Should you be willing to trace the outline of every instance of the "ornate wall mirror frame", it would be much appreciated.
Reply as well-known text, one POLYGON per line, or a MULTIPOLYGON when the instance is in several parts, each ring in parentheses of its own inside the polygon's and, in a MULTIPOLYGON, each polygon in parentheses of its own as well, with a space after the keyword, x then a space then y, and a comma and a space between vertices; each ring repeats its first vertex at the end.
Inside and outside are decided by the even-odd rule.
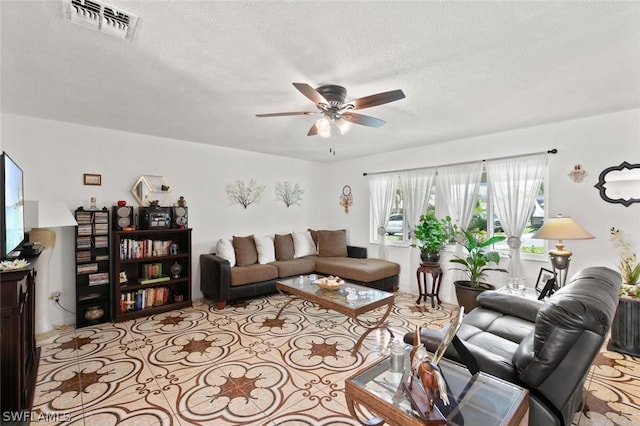
POLYGON ((132 188, 132 194, 141 206, 149 206, 150 202, 156 199, 161 193, 163 197, 162 204, 166 200, 166 196, 170 193, 169 189, 170 187, 168 182, 164 176, 148 175, 142 175, 135 183, 132 188))
POLYGON ((601 172, 599 176, 599 182, 594 186, 599 189, 601 198, 607 202, 612 203, 620 203, 627 207, 633 203, 640 203, 640 164, 631 164, 624 162, 617 166, 609 167, 601 172))

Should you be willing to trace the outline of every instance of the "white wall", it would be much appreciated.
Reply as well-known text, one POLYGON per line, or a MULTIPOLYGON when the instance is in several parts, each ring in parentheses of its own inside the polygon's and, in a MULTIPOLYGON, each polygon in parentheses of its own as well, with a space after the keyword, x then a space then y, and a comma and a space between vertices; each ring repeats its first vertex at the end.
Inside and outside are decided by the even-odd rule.
MULTIPOLYGON (((604 202, 595 187, 601 170, 624 162, 640 163, 640 109, 539 126, 431 145, 337 163, 329 186, 330 196, 339 197, 339 189, 345 184, 351 185, 354 196, 354 205, 347 214, 331 209, 328 221, 335 227, 347 227, 350 231, 352 240, 369 241, 369 197, 368 180, 362 173, 439 165, 536 152, 557 148, 559 152, 549 157, 549 185, 545 207, 550 216, 560 213, 572 217, 595 236, 596 240, 565 241, 566 247, 574 252, 569 274, 590 265, 604 265, 615 269, 619 258, 610 240, 609 229, 613 226, 622 229, 634 244, 636 253, 640 254, 640 203, 628 207, 604 202), (567 175, 578 162, 587 173, 583 183, 574 183, 567 175)), ((418 255, 415 248, 392 246, 389 258, 401 264, 401 290, 416 292, 415 271, 418 264, 418 255)), ((537 259, 524 261, 529 286, 534 286, 540 267, 551 268, 546 255, 537 259)), ((456 302, 450 278, 454 275, 446 266, 450 253, 441 262, 445 267, 442 296, 448 302, 456 302)), ((506 282, 505 274, 495 273, 492 278, 498 283, 506 282)), ((368 244, 370 256, 377 254, 377 245, 368 244)))
MULTIPOLYGON (((557 148, 560 153, 550 156, 549 190, 545 208, 551 216, 560 213, 572 216, 595 236, 595 240, 567 241, 566 245, 574 254, 570 270, 574 272, 589 265, 604 265, 615 268, 619 258, 609 239, 609 227, 615 226, 623 230, 633 242, 636 252, 640 252, 640 203, 629 207, 603 202, 594 186, 601 170, 623 162, 640 163, 640 109, 540 126, 432 145, 328 165, 149 136, 7 114, 2 114, 1 145, 24 169, 26 199, 63 200, 70 209, 88 205, 90 196, 97 197, 98 205, 112 205, 121 198, 132 204, 131 186, 142 173, 167 176, 174 198, 184 195, 189 205, 189 226, 193 228, 193 297, 199 297, 199 254, 211 251, 218 237, 303 230, 308 227, 347 228, 350 243, 367 246, 371 257, 377 257, 377 245, 369 244, 369 193, 367 180, 361 173, 437 165, 527 153, 557 148), (267 187, 262 202, 245 210, 239 206, 230 206, 225 193, 225 184, 237 179, 253 178, 267 187), (274 199, 274 183, 285 180, 300 184, 305 190, 303 205, 288 208, 274 199), (337 204, 345 184, 352 186, 354 203, 347 214, 337 204), (567 176, 577 162, 588 172, 583 183, 573 183, 567 176), (82 173, 102 173, 102 186, 83 186, 82 173), (326 181, 316 178, 323 175, 326 181)), ((57 229, 58 241, 53 255, 49 291, 62 290, 62 304, 70 308, 74 307, 74 228, 57 229)), ((401 264, 400 290, 416 293, 415 274, 418 253, 406 247, 390 247, 390 259, 401 264)), ((546 256, 524 262, 530 285, 534 284, 540 267, 551 267, 546 256)), ((445 268, 443 295, 446 302, 455 302, 450 278, 453 274, 445 268)), ((73 322, 73 317, 54 307, 49 308, 53 324, 73 322)), ((495 278, 498 283, 507 279, 499 273, 495 278)))
MULTIPOLYGON (((202 297, 199 287, 199 255, 211 251, 219 238, 237 235, 285 233, 310 227, 323 228, 328 226, 322 207, 322 200, 327 191, 323 182, 317 178, 321 166, 316 163, 156 137, 7 114, 2 114, 2 146, 24 170, 26 200, 61 200, 72 210, 80 206, 88 207, 90 197, 95 196, 99 207, 116 205, 117 200, 126 200, 129 205, 136 205, 130 189, 141 174, 164 175, 170 184, 173 204, 181 194, 187 200, 189 211, 189 227, 193 227, 192 242, 193 263, 192 294, 194 298, 202 297), (245 208, 231 204, 226 197, 225 187, 227 183, 252 178, 266 188, 261 202, 245 208), (274 188, 276 183, 282 181, 297 183, 305 190, 301 206, 288 207, 275 199, 274 188), (102 174, 102 186, 83 186, 83 173, 102 174)), ((75 297, 74 228, 58 228, 56 248, 52 254, 48 292, 61 289, 63 306, 73 310, 75 297)), ((49 314, 54 325, 75 322, 74 316, 50 304, 49 314)))

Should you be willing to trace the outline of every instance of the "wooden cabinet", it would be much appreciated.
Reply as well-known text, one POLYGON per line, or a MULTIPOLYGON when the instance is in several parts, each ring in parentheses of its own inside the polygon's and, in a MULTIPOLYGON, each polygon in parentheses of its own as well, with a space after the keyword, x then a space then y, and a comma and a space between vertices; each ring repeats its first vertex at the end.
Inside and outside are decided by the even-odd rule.
POLYGON ((0 413, 16 413, 23 410, 30 410, 32 405, 40 350, 35 344, 35 269, 34 264, 38 257, 27 259, 32 265, 20 270, 0 272, 0 334, 1 338, 0 353, 1 376, 0 385, 0 413))
POLYGON ((111 320, 111 275, 110 267, 111 263, 109 211, 106 207, 100 210, 87 210, 80 208, 75 211, 75 217, 78 224, 76 228, 76 327, 78 328, 105 322, 111 320))
POLYGON ((150 230, 118 231, 114 232, 114 274, 114 321, 123 321, 143 316, 191 306, 191 229, 158 229, 150 230))

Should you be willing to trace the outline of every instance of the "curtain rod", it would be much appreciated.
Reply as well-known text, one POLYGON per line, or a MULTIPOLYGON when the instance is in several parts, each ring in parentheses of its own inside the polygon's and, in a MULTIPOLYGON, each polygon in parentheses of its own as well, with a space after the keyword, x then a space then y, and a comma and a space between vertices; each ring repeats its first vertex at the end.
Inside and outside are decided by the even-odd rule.
POLYGON ((536 152, 526 154, 516 155, 507 156, 494 158, 488 160, 486 159, 446 164, 433 166, 429 166, 413 168, 392 170, 368 173, 363 171, 363 176, 395 173, 402 172, 428 169, 441 167, 462 165, 476 163, 481 161, 482 162, 497 160, 501 160, 513 158, 518 158, 536 155, 544 153, 551 154, 555 154, 559 151, 555 148, 546 151, 536 152))

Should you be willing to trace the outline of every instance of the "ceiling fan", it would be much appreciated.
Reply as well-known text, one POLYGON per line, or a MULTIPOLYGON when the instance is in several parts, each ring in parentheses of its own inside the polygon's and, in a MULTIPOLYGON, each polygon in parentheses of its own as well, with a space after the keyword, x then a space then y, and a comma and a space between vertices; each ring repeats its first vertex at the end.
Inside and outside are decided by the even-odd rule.
POLYGON ((324 85, 315 89, 306 83, 293 83, 293 86, 316 105, 318 111, 304 112, 288 112, 264 114, 256 114, 257 117, 270 117, 300 115, 323 115, 313 125, 308 132, 308 136, 317 135, 325 137, 331 137, 331 127, 335 125, 341 135, 346 133, 351 123, 372 127, 381 127, 385 121, 369 116, 352 112, 352 110, 359 110, 399 100, 405 98, 405 94, 400 89, 376 94, 356 99, 346 102, 347 91, 344 87, 337 85, 324 85))

